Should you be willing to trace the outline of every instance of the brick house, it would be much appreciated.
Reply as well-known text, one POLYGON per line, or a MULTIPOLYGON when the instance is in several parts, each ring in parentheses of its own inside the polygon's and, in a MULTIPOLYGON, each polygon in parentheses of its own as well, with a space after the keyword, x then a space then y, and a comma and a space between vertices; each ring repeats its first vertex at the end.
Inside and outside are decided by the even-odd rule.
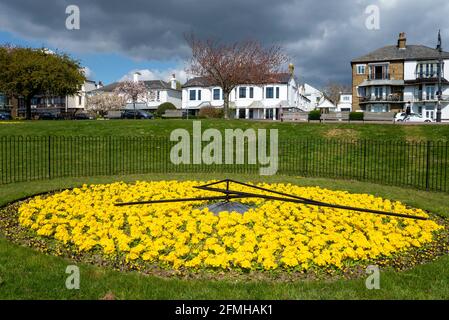
MULTIPOLYGON (((400 33, 397 44, 383 47, 351 61, 352 73, 352 89, 353 99, 352 106, 354 111, 385 112, 405 110, 406 105, 411 107, 411 111, 428 117, 435 118, 437 101, 438 81, 437 77, 438 61, 440 54, 439 50, 422 45, 407 45, 405 33, 400 33)), ((449 83, 444 76, 449 76, 449 53, 443 51, 441 55, 443 62, 443 97, 442 108, 443 120, 449 120, 449 83)))

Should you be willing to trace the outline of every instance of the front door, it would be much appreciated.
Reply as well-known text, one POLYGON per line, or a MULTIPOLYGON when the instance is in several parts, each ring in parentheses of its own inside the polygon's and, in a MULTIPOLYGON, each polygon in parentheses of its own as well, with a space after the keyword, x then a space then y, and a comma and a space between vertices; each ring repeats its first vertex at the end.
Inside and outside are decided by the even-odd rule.
POLYGON ((426 118, 429 118, 434 119, 435 117, 435 111, 433 110, 426 110, 425 114, 426 118))

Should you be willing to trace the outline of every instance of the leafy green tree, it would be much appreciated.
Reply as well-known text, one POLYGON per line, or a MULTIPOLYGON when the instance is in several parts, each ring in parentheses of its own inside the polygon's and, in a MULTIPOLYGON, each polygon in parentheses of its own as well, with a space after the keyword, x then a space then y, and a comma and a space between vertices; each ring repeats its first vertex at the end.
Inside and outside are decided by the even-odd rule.
POLYGON ((50 50, 7 46, 0 46, 0 91, 12 97, 24 99, 26 107, 26 118, 31 120, 31 99, 36 95, 40 94, 48 96, 68 96, 77 94, 85 80, 84 72, 81 67, 79 61, 73 59, 66 54, 48 51, 50 50))
POLYGON ((177 109, 175 105, 169 102, 165 102, 158 106, 158 107, 155 113, 157 117, 161 117, 165 112, 167 110, 175 110, 177 109))

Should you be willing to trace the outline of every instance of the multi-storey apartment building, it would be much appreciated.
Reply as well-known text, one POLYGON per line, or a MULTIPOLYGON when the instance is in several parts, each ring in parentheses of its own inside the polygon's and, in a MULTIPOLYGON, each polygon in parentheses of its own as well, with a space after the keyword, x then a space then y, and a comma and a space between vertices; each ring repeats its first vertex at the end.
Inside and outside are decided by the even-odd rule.
MULTIPOLYGON (((90 80, 86 80, 76 95, 68 96, 52 96, 41 94, 35 95, 31 100, 32 113, 36 114, 43 111, 57 113, 64 113, 75 112, 78 110, 84 110, 86 103, 86 97, 87 93, 98 88, 101 84, 101 81, 98 85, 95 81, 90 80)), ((22 97, 16 98, 0 94, 0 109, 11 113, 13 117, 20 116, 25 116, 25 102, 22 97)))
MULTIPOLYGON (((282 112, 298 108, 300 97, 297 83, 293 71, 293 66, 290 66, 290 73, 279 73, 275 78, 278 80, 265 84, 243 84, 233 89, 230 95, 230 107, 236 118, 245 119, 264 119, 275 120, 280 118, 282 112)), ((193 115, 197 114, 202 107, 215 107, 219 108, 223 107, 224 102, 222 89, 217 85, 208 83, 205 78, 196 77, 187 81, 182 87, 182 109, 193 115)))
POLYGON ((360 110, 374 112, 405 111, 409 106, 411 112, 418 113, 432 118, 436 118, 438 82, 438 70, 440 54, 443 61, 442 75, 443 79, 442 98, 443 96, 442 113, 443 120, 449 120, 449 83, 445 77, 449 76, 449 53, 422 45, 407 45, 405 33, 400 33, 397 45, 383 47, 351 61, 352 71, 352 86, 353 100, 352 105, 354 111, 360 110))

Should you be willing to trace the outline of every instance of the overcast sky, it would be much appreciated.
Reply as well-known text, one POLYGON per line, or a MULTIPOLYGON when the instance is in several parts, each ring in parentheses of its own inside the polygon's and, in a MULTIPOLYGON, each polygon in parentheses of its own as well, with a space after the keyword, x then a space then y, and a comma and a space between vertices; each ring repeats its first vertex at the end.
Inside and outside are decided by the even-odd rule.
POLYGON ((226 41, 234 41, 244 39, 256 39, 267 45, 278 44, 284 47, 296 67, 296 74, 301 80, 319 87, 330 81, 349 83, 351 78, 350 60, 382 46, 396 44, 399 32, 406 32, 408 44, 421 44, 435 47, 438 29, 442 30, 443 46, 449 50, 449 1, 445 0, 321 0, 287 0, 283 1, 263 0, 126 0, 95 1, 91 0, 0 0, 0 43, 7 42, 20 45, 43 46, 64 51, 81 60, 87 68, 90 77, 108 83, 120 79, 136 70, 141 70, 146 78, 162 78, 166 80, 173 71, 183 82, 187 76, 184 71, 185 62, 190 53, 183 38, 184 33, 192 32, 201 37, 216 38, 226 41), (73 4, 80 8, 80 30, 66 30, 66 7, 73 4), (371 17, 365 11, 369 5, 376 5, 379 9, 380 29, 368 29, 365 21, 371 17))

